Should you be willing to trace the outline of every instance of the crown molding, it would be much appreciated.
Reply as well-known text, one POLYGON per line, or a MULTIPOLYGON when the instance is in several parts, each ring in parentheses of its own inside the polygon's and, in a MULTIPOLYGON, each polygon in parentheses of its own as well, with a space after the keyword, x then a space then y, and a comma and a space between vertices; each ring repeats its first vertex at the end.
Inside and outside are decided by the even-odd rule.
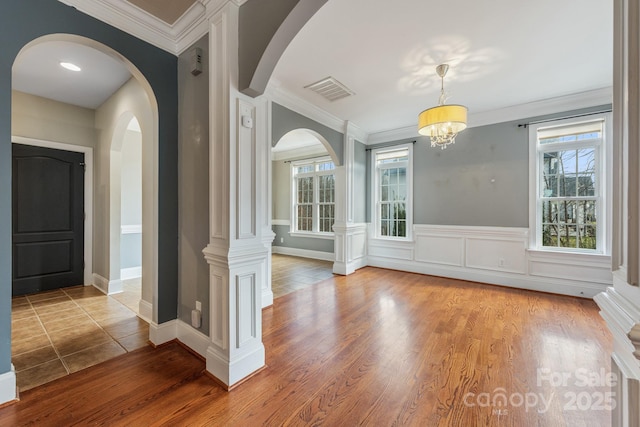
POLYGON ((498 123, 530 118, 545 115, 558 113, 585 108, 608 104, 612 104, 613 92, 613 87, 607 87, 599 89, 568 95, 541 100, 484 112, 473 113, 469 115, 468 126, 475 127, 498 123))
POLYGON ((208 20, 212 16, 228 3, 241 6, 248 0, 198 0, 179 18, 172 25, 167 23, 125 0, 57 0, 101 21, 113 26, 129 34, 177 56, 186 50, 209 31, 208 20))
POLYGON ((378 132, 370 134, 368 140, 365 144, 369 145, 387 142, 392 141, 396 141, 413 138, 416 138, 420 136, 417 131, 417 121, 415 125, 384 131, 378 132))
POLYGON ((124 0, 59 0, 59 1, 101 21, 113 26, 172 54, 176 54, 176 45, 175 40, 171 35, 172 26, 157 18, 151 15, 134 5, 124 0))
MULTIPOLYGON (((476 127, 524 119, 602 105, 611 104, 613 93, 612 86, 600 89, 564 96, 537 101, 503 108, 484 112, 469 113, 468 128, 476 127)), ((417 125, 410 126, 369 134, 367 144, 375 144, 412 138, 420 137, 417 131, 417 125)))
MULTIPOLYGON (((344 135, 346 123, 345 120, 338 118, 325 110, 295 95, 279 86, 278 82, 272 79, 266 89, 265 94, 269 99, 289 109, 305 116, 344 135)), ((349 133, 357 140, 366 144, 368 140, 368 134, 352 122, 348 122, 349 133)))

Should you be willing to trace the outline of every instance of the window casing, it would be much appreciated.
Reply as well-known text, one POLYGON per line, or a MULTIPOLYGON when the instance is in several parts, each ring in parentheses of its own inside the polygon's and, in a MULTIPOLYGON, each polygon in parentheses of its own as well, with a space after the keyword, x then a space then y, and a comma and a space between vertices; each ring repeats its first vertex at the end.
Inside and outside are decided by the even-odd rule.
POLYGON ((375 222, 377 238, 394 239, 410 239, 412 224, 412 158, 413 144, 392 147, 372 150, 372 159, 374 175, 374 188, 372 192, 374 196, 373 213, 375 222))
POLYGON ((308 160, 291 162, 292 184, 292 213, 291 232, 304 234, 333 235, 333 226, 335 219, 335 166, 329 157, 308 160))
POLYGON ((535 199, 534 248, 538 249, 571 252, 594 253, 607 253, 605 238, 607 211, 605 170, 606 166, 607 119, 606 115, 601 114, 584 118, 540 124, 532 126, 530 136, 535 148, 535 189, 532 188, 535 199))

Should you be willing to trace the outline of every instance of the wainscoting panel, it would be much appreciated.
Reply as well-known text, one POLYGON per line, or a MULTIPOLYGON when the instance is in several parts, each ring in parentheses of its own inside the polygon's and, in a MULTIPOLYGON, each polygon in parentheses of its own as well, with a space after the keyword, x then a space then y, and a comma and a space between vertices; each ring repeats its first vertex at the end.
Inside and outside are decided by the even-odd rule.
POLYGON ((526 240, 509 240, 485 238, 466 238, 466 267, 498 271, 526 274, 527 270, 526 253, 526 240))
POLYGON ((416 235, 416 245, 415 257, 416 261, 459 266, 464 266, 465 240, 461 237, 449 237, 441 236, 425 233, 416 235))
POLYGON ((367 245, 367 265, 506 286, 569 295, 591 298, 611 285, 610 256, 528 250, 528 228, 421 225, 413 225, 413 240, 401 241, 375 238, 374 228, 370 224, 367 245))

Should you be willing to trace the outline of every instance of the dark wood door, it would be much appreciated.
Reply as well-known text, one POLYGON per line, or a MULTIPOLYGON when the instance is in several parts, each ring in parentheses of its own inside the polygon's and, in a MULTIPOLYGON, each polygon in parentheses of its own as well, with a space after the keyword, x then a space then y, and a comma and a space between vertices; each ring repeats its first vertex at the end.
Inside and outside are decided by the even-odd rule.
POLYGON ((12 287, 14 296, 76 285, 83 284, 84 222, 84 153, 79 153, 17 144, 13 144, 12 195, 12 287))

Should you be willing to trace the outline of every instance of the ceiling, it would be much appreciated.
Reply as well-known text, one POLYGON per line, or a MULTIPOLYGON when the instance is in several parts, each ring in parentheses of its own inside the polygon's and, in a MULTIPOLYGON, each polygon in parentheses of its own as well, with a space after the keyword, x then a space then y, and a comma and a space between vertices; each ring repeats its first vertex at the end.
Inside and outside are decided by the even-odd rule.
POLYGON ((445 80, 445 89, 449 96, 448 102, 467 105, 471 114, 612 86, 613 5, 611 1, 593 0, 540 0, 533 2, 494 0, 487 2, 464 0, 404 0, 400 2, 384 0, 330 0, 310 20, 291 43, 278 63, 271 79, 276 85, 344 120, 352 121, 369 134, 415 125, 420 111, 437 104, 441 82, 434 70, 439 63, 447 63, 451 66, 445 80), (354 92, 354 96, 330 102, 303 87, 331 75, 354 92))
POLYGON ((93 48, 68 41, 44 41, 27 48, 21 52, 13 66, 12 88, 16 90, 70 104, 92 109, 96 109, 126 82, 131 78, 131 74, 121 61, 111 57, 93 48), (73 63, 81 68, 80 72, 69 71, 60 65, 61 61, 73 63))
MULTIPOLYGON (((448 102, 468 105, 471 122, 475 115, 538 101, 612 87, 612 2, 599 0, 539 0, 535 2, 450 0, 445 2, 430 0, 329 0, 311 19, 292 41, 275 68, 269 86, 314 105, 340 119, 350 121, 369 134, 414 126, 419 112, 437 104, 440 83, 434 68, 440 63, 448 63, 451 67, 445 81, 448 102), (353 91, 356 95, 330 102, 304 87, 330 75, 353 91)), ((114 64, 112 58, 80 45, 62 45, 36 46, 22 54, 14 68, 14 88, 61 101, 94 108, 104 100, 104 94, 117 89, 130 76, 114 64), (57 62, 68 57, 85 64, 82 77, 62 74, 57 62), (90 88, 99 89, 91 95, 90 88)), ((167 23, 176 22, 176 16, 188 10, 194 0, 128 0, 133 4, 167 23)))

